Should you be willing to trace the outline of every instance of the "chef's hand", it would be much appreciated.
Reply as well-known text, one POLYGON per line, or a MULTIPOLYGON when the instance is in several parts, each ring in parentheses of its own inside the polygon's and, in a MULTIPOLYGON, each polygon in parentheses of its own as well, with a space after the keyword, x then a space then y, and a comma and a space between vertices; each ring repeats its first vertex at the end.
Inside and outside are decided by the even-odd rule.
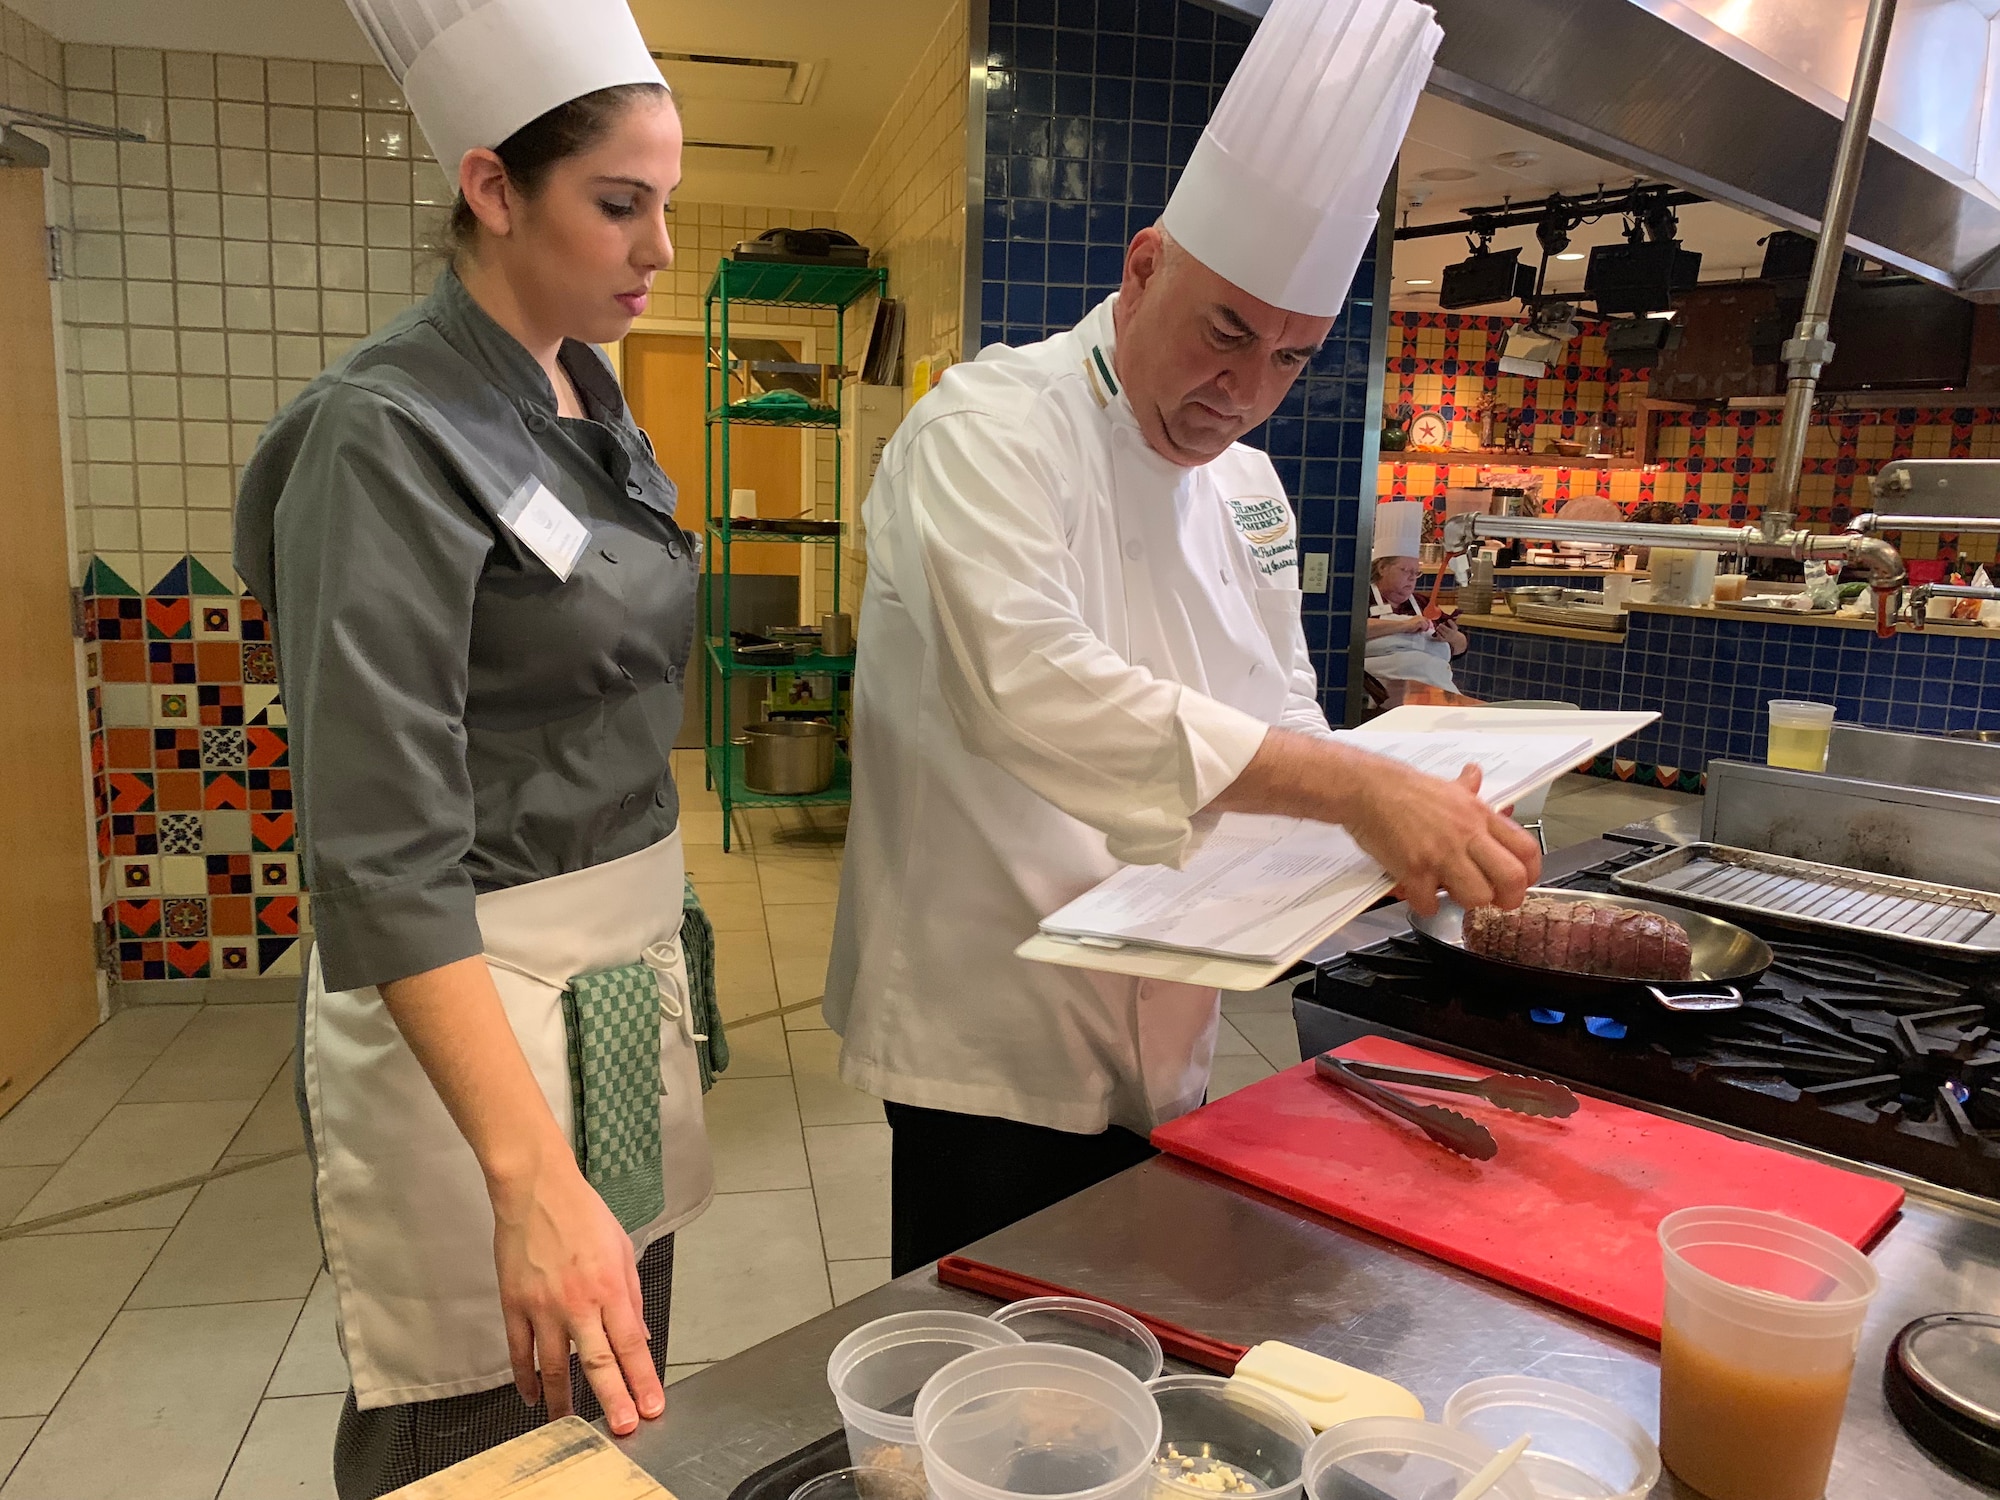
POLYGON ((1479 799, 1480 770, 1468 764, 1452 783, 1384 758, 1372 764, 1355 789, 1352 809, 1343 821, 1350 834, 1397 881, 1399 893, 1419 915, 1434 915, 1440 887, 1465 908, 1490 904, 1510 909, 1519 905, 1540 874, 1540 850, 1533 835, 1479 799))
POLYGON ((630 1239, 564 1148, 516 1182, 494 1186, 495 1256, 510 1357, 519 1394, 530 1406, 545 1397, 551 1420, 572 1413, 569 1349, 575 1344, 581 1366, 614 1434, 625 1435, 636 1429, 638 1416, 658 1417, 666 1401, 652 1358, 637 1268, 630 1239))

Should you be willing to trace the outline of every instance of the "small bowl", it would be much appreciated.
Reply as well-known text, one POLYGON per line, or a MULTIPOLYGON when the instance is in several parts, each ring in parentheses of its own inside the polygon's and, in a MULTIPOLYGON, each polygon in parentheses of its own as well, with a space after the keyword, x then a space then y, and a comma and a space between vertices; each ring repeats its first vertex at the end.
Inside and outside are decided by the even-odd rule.
POLYGON ((991 1315, 993 1321, 1011 1329, 1028 1343, 1055 1344, 1084 1349, 1106 1356, 1132 1372, 1141 1382, 1154 1380, 1163 1370, 1163 1353, 1156 1337, 1137 1319, 1119 1309, 1081 1297, 1053 1296, 1015 1301, 991 1315))
POLYGON ((1305 1455, 1315 1439, 1310 1423, 1288 1403, 1247 1383, 1215 1375, 1177 1375, 1151 1381, 1147 1387, 1159 1408, 1162 1422, 1160 1451, 1151 1500, 1289 1500, 1300 1493, 1305 1455), (1209 1474, 1219 1469, 1231 1486, 1226 1490, 1213 1489, 1209 1474))
POLYGON ((1657 1447, 1643 1426, 1619 1406, 1574 1386, 1521 1376, 1502 1376, 1473 1381, 1452 1394, 1443 1410, 1443 1424, 1501 1449, 1525 1433, 1531 1436, 1530 1445, 1515 1468, 1528 1478, 1540 1500, 1644 1500, 1660 1477, 1661 1461, 1657 1447))
POLYGON ((927 1500, 927 1489, 920 1470, 864 1466, 856 1466, 841 1469, 817 1476, 801 1485, 791 1495, 788 1500, 927 1500))
MULTIPOLYGON (((1432 1500, 1453 1495, 1497 1456, 1498 1450, 1462 1431, 1411 1418, 1370 1416, 1340 1424, 1320 1434, 1306 1454, 1304 1465, 1305 1500, 1432 1500)), ((1537 1493, 1517 1466, 1503 1473, 1487 1492, 1488 1500, 1539 1500, 1537 1493)))

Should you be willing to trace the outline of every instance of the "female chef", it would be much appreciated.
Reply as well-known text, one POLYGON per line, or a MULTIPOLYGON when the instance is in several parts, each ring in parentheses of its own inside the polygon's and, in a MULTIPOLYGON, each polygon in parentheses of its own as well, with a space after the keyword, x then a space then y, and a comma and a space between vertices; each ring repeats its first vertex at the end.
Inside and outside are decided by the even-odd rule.
POLYGON ((1457 692, 1450 663, 1468 648, 1468 638, 1447 620, 1429 621, 1414 596, 1421 573, 1419 550, 1424 507, 1421 501, 1394 501, 1375 506, 1375 534, 1370 579, 1371 603, 1366 623, 1365 670, 1378 679, 1396 682, 1416 681, 1457 692))
POLYGON ((675 491, 630 417, 600 346, 623 337, 673 254, 663 216, 681 171, 679 116, 623 0, 350 0, 457 186, 452 257, 428 298, 333 364, 272 422, 244 475, 237 511, 237 568, 273 617, 318 937, 303 996, 300 1076, 322 1238, 352 1383, 335 1442, 336 1487, 344 1500, 378 1496, 575 1408, 623 1433, 662 1410, 673 1231, 703 1209, 713 1189, 679 946, 684 868, 670 760, 693 633, 698 546, 675 521, 675 491), (618 974, 641 1043, 585 1099, 626 1102, 629 1147, 654 1162, 639 1213, 579 1168, 564 995, 618 974))

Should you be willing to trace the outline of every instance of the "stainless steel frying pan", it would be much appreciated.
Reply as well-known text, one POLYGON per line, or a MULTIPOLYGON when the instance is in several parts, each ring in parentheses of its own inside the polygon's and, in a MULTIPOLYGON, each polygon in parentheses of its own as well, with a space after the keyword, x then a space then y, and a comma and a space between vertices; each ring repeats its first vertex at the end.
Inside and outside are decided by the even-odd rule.
POLYGON ((1411 927, 1418 937, 1460 963, 1531 994, 1540 994, 1555 1002, 1592 1002, 1610 1007, 1598 1013, 1614 1015, 1636 1003, 1649 1002, 1675 1014, 1708 1013, 1738 1009, 1744 1004, 1745 992, 1771 965, 1774 955, 1766 942, 1740 926, 1684 908, 1647 900, 1550 888, 1532 888, 1528 894, 1560 901, 1642 910, 1664 916, 1687 930, 1691 947, 1691 978, 1685 981, 1644 981, 1585 974, 1534 966, 1472 953, 1466 949, 1463 936, 1464 909, 1443 897, 1438 912, 1429 918, 1410 913, 1411 927))

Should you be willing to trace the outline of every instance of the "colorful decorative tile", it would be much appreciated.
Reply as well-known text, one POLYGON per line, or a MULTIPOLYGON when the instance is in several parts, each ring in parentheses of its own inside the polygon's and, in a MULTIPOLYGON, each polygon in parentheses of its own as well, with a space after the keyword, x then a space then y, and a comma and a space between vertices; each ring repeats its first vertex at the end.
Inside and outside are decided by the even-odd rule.
POLYGON ((199 770, 201 766, 201 731, 194 728, 177 729, 157 729, 152 732, 154 765, 157 770, 199 770))
POLYGON ((267 617, 261 604, 249 595, 243 595, 239 601, 239 627, 243 641, 267 641, 271 639, 267 617))
POLYGON ((162 902, 157 899, 121 900, 114 905, 114 915, 120 935, 126 938, 139 939, 159 937, 162 915, 162 902))
POLYGON ((276 729, 265 726, 251 726, 244 730, 246 750, 244 764, 251 769, 267 769, 288 765, 288 734, 282 729, 276 729))
POLYGON ((159 727, 186 727, 201 723, 199 704, 196 695, 198 690, 192 686, 185 687, 156 685, 151 688, 152 722, 159 727))
POLYGON ((279 893, 295 893, 298 887, 296 859, 293 855, 259 854, 252 860, 256 873, 256 889, 260 895, 271 895, 279 893))
POLYGON ((142 772, 112 770, 106 779, 109 796, 109 812, 113 815, 155 811, 155 788, 153 775, 142 772))
POLYGON ((193 601, 193 636, 197 641, 236 642, 240 639, 238 604, 236 598, 223 598, 201 599, 193 601))
POLYGON ((244 773, 247 781, 248 807, 255 811, 278 811, 292 809, 292 796, 291 772, 288 768, 278 767, 266 770, 249 770, 244 773))
POLYGON ((99 596, 136 596, 137 591, 101 558, 94 558, 85 576, 84 586, 87 593, 99 596))
POLYGON ((213 970, 225 977, 255 977, 255 967, 250 946, 246 943, 235 944, 224 942, 216 942, 212 944, 213 952, 219 956, 212 959, 213 970))
POLYGON ((156 684, 191 685, 196 684, 198 671, 194 645, 191 641, 152 640, 147 643, 149 680, 156 684))
POLYGON ((127 941, 118 943, 119 978, 128 981, 160 980, 168 977, 163 943, 156 941, 127 941))
POLYGON ((109 640, 99 642, 98 650, 100 679, 105 682, 126 683, 147 683, 150 679, 149 666, 145 644, 137 641, 109 640))
POLYGON ((203 770, 242 769, 249 753, 245 731, 238 727, 204 727, 200 732, 200 759, 203 770))
POLYGON ((148 596, 158 598, 186 598, 189 594, 189 564, 191 559, 185 556, 178 560, 146 591, 148 596))
POLYGON ((199 707, 200 723, 206 726, 241 726, 243 722, 243 688, 239 685, 201 685, 197 690, 199 707))
POLYGON ((89 613, 94 619, 95 638, 100 642, 140 643, 146 639, 143 599, 133 597, 97 599, 89 613))
POLYGON ((208 898, 210 933, 216 937, 250 936, 255 934, 252 896, 215 895, 208 898))
POLYGON ((295 813, 288 811, 266 813, 254 812, 249 814, 250 822, 251 846, 254 851, 273 852, 291 852, 295 845, 295 813))
POLYGON ((211 946, 207 940, 179 942, 170 939, 164 944, 163 961, 169 977, 179 979, 197 979, 209 977, 211 946))
POLYGON ((111 866, 116 883, 114 889, 107 895, 115 900, 119 895, 140 896, 158 893, 161 884, 158 860, 149 858, 114 858, 111 866))
POLYGON ((241 674, 241 646, 235 641, 206 641, 196 640, 195 645, 195 667, 198 681, 205 684, 223 683, 232 684, 239 682, 241 674))
POLYGON ((276 684, 278 680, 274 645, 268 642, 243 642, 240 649, 242 681, 247 684, 276 684))
POLYGON ((260 937, 257 941, 258 970, 260 977, 279 977, 298 976, 302 971, 302 945, 297 938, 260 937))
POLYGON ((203 808, 208 809, 247 810, 251 804, 243 780, 244 773, 239 771, 204 771, 203 776, 203 808))
POLYGON ((177 598, 155 597, 145 599, 145 612, 148 639, 187 640, 192 638, 192 612, 190 600, 184 596, 177 598))
POLYGON ((165 934, 171 940, 186 941, 208 937, 208 903, 200 898, 170 898, 162 901, 162 923, 165 934))
POLYGON ((104 766, 122 770, 149 771, 154 769, 153 738, 156 732, 141 728, 121 727, 107 729, 95 738, 104 748, 104 766))
POLYGON ((298 936, 300 931, 299 916, 299 899, 295 894, 257 899, 256 904, 256 931, 259 936, 298 936))
POLYGON ((188 593, 198 599, 220 597, 235 600, 237 592, 234 588, 221 582, 196 558, 191 556, 186 559, 188 593))
POLYGON ((160 853, 155 816, 150 814, 122 815, 114 814, 109 820, 111 836, 111 853, 115 856, 138 857, 152 856, 160 853))
POLYGON ((154 690, 144 681, 134 682, 107 682, 96 690, 99 717, 102 725, 108 727, 148 726, 155 722, 154 690))
POLYGON ((204 792, 201 772, 194 770, 159 770, 154 773, 158 811, 201 811, 204 806, 204 792))
POLYGON ((161 852, 166 855, 190 856, 202 854, 204 847, 204 828, 201 814, 192 812, 161 813, 158 818, 158 837, 161 852))
POLYGON ((205 855, 208 895, 213 896, 249 896, 253 891, 252 858, 249 854, 205 855))
POLYGON ((160 885, 162 894, 167 896, 192 897, 205 895, 207 891, 207 877, 205 855, 163 855, 160 860, 160 885))

